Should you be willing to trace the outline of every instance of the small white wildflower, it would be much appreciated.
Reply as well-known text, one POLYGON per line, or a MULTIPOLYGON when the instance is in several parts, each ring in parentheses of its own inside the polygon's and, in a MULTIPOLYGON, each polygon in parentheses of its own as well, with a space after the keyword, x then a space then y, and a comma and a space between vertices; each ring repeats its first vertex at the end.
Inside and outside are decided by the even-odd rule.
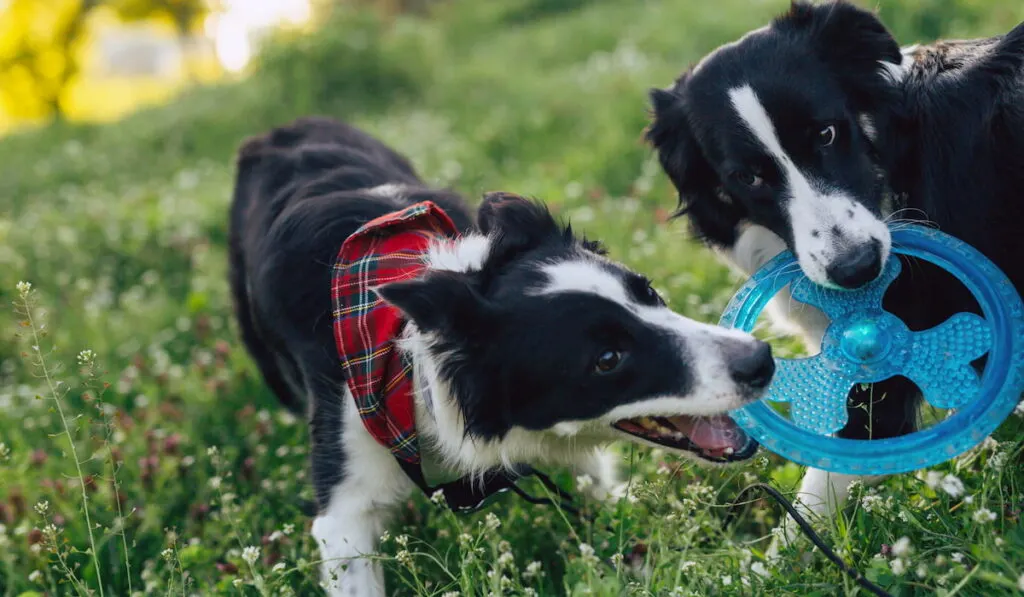
POLYGON ((697 566, 697 562, 688 560, 681 563, 679 569, 684 572, 692 568, 697 566))
POLYGON ((235 578, 232 582, 232 585, 237 588, 242 586, 244 583, 243 579, 239 578, 235 578))
POLYGON ((523 588, 523 593, 524 597, 538 597, 538 592, 534 589, 530 587, 525 587, 527 588, 523 588))
POLYGON ((403 549, 397 552, 395 558, 400 564, 407 567, 411 567, 413 563, 413 558, 409 551, 403 549))
POLYGON ((994 541, 996 546, 998 547, 1002 547, 1005 545, 1005 541, 1006 540, 1001 537, 996 537, 994 541))
POLYGON ((461 533, 458 537, 458 541, 460 545, 464 547, 468 547, 473 542, 473 538, 470 534, 466 533, 461 533))
POLYGON ((527 565, 525 570, 523 574, 524 578, 532 578, 540 576, 542 573, 542 563, 539 561, 532 561, 527 565))
POLYGON ((9 459, 11 454, 11 450, 4 442, 0 442, 0 461, 5 461, 9 459))
POLYGON ((28 575, 28 580, 33 583, 41 583, 43 579, 43 575, 41 571, 35 570, 28 575))
POLYGON ((485 517, 485 527, 489 530, 495 530, 501 527, 501 523, 500 519, 492 512, 489 512, 485 517))
POLYGON ((294 531, 294 524, 290 523, 286 523, 288 524, 283 525, 282 531, 284 535, 289 535, 293 533, 294 531))
POLYGON ((616 567, 621 566, 624 560, 624 555, 621 553, 614 553, 610 558, 611 563, 616 567))
POLYGON ((446 592, 441 596, 444 597, 461 597, 461 593, 457 591, 448 591, 450 592, 446 592))
POLYGON ((940 471, 928 470, 925 474, 923 479, 927 486, 933 490, 938 488, 939 484, 942 481, 943 475, 940 471))
POLYGON ((222 479, 218 476, 214 476, 208 480, 208 483, 211 488, 216 490, 220 488, 222 484, 222 479))
POLYGON ((277 542, 284 538, 284 534, 279 530, 275 530, 269 535, 268 540, 272 542, 277 542))
POLYGON ((1021 574, 1018 579, 1017 585, 1019 590, 1024 591, 1024 574, 1021 574))
POLYGON ((174 556, 174 552, 172 548, 165 548, 161 553, 161 557, 166 561, 170 562, 174 556))
POLYGON ((22 299, 25 299, 30 293, 32 289, 32 283, 25 281, 19 281, 16 285, 16 289, 22 299))
POLYGON ((207 448, 207 456, 212 457, 218 454, 218 450, 217 446, 211 446, 207 448))
POLYGON ((940 486, 948 495, 955 498, 963 495, 965 487, 962 481, 957 477, 951 474, 947 474, 942 479, 940 486))
POLYGON ((907 556, 911 553, 912 549, 911 541, 908 537, 904 536, 900 538, 892 545, 891 552, 894 557, 901 558, 907 556))
POLYGON ((276 573, 280 573, 284 572, 287 566, 286 566, 285 562, 277 562, 272 568, 272 572, 276 573))
POLYGON ((430 501, 436 505, 440 506, 445 504, 445 499, 443 491, 444 490, 438 489, 430 496, 430 501))
POLYGON ((924 564, 920 564, 915 571, 915 575, 920 579, 924 579, 927 575, 927 568, 924 564))
POLYGON ((726 575, 721 578, 722 585, 725 586, 730 586, 732 583, 732 578, 730 575, 726 575))
POLYGON ((956 563, 961 563, 963 562, 965 557, 963 553, 959 552, 953 552, 955 553, 951 554, 951 559, 956 563))
POLYGON ((514 558, 513 553, 505 552, 501 553, 497 559, 497 565, 504 567, 512 565, 514 562, 514 558))
POLYGON ((769 573, 764 563, 759 561, 751 563, 750 569, 753 573, 760 577, 768 577, 769 573))
POLYGON ((968 504, 968 505, 972 504, 974 500, 974 496, 972 495, 968 495, 963 498, 964 503, 968 504))
POLYGON ((241 558, 250 565, 254 564, 258 560, 260 553, 260 548, 257 546, 253 546, 251 545, 244 548, 242 554, 241 558))
POLYGON ((993 454, 986 463, 986 467, 996 470, 1002 469, 1009 458, 1009 453, 1005 451, 1000 451, 993 454))
POLYGON ((395 537, 395 543, 402 547, 407 547, 410 537, 406 534, 402 534, 395 537))
POLYGON ((997 518, 996 514, 986 508, 980 508, 973 513, 972 518, 976 523, 982 524, 993 521, 997 518))
POLYGON ((593 486, 594 482, 593 478, 587 474, 583 474, 576 477, 577 488, 579 491, 583 491, 593 486))
POLYGON ((49 508, 49 501, 43 500, 35 504, 34 508, 37 513, 41 515, 45 515, 49 508))
POLYGON ((881 512, 884 508, 884 501, 878 494, 870 493, 863 496, 861 500, 861 504, 864 511, 870 514, 872 513, 881 512))
POLYGON ((96 353, 90 349, 86 349, 79 352, 77 356, 77 360, 80 366, 87 367, 91 366, 95 363, 96 353))
POLYGON ((381 536, 380 539, 381 542, 384 543, 388 542, 391 538, 390 532, 386 529, 381 536))
POLYGON ((899 558, 895 558, 890 563, 890 567, 893 573, 899 576, 903 575, 906 569, 906 565, 904 560, 899 558))
POLYGON ((579 546, 579 550, 582 558, 585 562, 592 563, 598 561, 594 548, 590 545, 586 543, 580 543, 579 546))

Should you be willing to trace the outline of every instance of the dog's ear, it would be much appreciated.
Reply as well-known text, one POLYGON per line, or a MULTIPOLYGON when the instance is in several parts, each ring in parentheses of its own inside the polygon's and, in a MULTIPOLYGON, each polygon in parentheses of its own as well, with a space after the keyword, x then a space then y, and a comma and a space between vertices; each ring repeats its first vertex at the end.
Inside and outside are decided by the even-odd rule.
POLYGON ((809 35, 816 54, 829 65, 855 103, 854 107, 860 111, 873 111, 878 103, 885 100, 895 83, 900 81, 902 56, 897 42, 876 15, 843 0, 817 4, 794 2, 789 13, 775 20, 774 27, 781 30, 789 30, 809 35))
POLYGON ((422 331, 448 333, 467 333, 480 328, 487 308, 485 301, 476 290, 474 280, 470 274, 448 271, 429 271, 420 278, 387 284, 374 288, 375 292, 386 302, 399 309, 422 331))
POLYGON ((511 193, 503 192, 490 192, 485 195, 478 210, 478 226, 481 232, 490 237, 491 241, 487 262, 490 269, 499 269, 501 265, 521 253, 553 240, 562 239, 562 229, 544 204, 511 193))
MULTIPOLYGON (((645 133, 646 139, 658 153, 659 162, 678 192, 679 208, 676 215, 687 215, 696 235, 709 242, 721 245, 731 244, 735 238, 735 229, 746 213, 738 203, 723 199, 724 191, 718 176, 706 158, 688 122, 683 98, 673 90, 652 89, 649 94, 654 118, 645 133)), ((676 83, 676 89, 686 84, 689 74, 684 74, 676 83)))

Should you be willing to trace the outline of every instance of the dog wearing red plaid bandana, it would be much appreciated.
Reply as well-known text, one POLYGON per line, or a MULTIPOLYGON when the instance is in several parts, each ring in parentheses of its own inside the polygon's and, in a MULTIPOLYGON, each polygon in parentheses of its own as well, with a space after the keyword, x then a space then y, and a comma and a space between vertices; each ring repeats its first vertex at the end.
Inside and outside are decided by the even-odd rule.
POLYGON ((700 323, 671 312, 646 278, 607 258, 600 245, 576 235, 569 226, 559 224, 543 205, 508 193, 486 194, 474 218, 457 193, 425 186, 406 159, 354 127, 323 118, 305 118, 247 141, 240 150, 230 224, 230 281, 242 339, 270 387, 285 406, 309 417, 312 476, 317 504, 312 530, 322 553, 324 582, 330 595, 384 595, 382 571, 371 559, 387 523, 389 510, 417 488, 429 493, 439 486, 450 505, 463 506, 472 489, 531 465, 565 465, 592 477, 599 498, 621 494, 607 443, 624 438, 673 450, 706 462, 725 463, 749 458, 758 447, 725 413, 761 397, 775 370, 770 348, 747 334, 700 323), (435 477, 457 479, 432 487, 427 470, 435 477))

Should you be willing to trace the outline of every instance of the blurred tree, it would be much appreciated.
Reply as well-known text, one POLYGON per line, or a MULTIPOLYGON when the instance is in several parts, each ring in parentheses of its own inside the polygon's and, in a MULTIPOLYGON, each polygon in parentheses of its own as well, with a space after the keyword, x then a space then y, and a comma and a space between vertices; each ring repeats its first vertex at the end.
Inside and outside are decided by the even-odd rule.
POLYGON ((0 20, 0 97, 11 117, 28 119, 43 118, 62 119, 64 115, 62 100, 69 85, 80 72, 80 47, 86 32, 86 22, 91 12, 104 0, 9 0, 0 20))

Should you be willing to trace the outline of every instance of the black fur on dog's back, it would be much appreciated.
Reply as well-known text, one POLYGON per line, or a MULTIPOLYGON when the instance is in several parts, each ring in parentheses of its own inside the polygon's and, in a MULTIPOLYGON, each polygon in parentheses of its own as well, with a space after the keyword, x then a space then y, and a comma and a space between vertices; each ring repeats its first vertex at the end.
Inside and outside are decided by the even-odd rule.
POLYGON ((473 222, 461 198, 453 192, 426 188, 407 159, 360 130, 328 118, 308 117, 244 141, 238 155, 236 185, 230 213, 230 283, 242 337, 272 390, 289 410, 300 412, 309 391, 301 380, 311 378, 304 374, 341 369, 324 363, 326 358, 336 362, 329 291, 332 265, 341 243, 364 223, 392 211, 428 199, 438 204, 464 232, 473 222), (401 191, 384 193, 372 190, 387 185, 397 185, 401 191), (292 355, 304 355, 301 364, 292 355))

